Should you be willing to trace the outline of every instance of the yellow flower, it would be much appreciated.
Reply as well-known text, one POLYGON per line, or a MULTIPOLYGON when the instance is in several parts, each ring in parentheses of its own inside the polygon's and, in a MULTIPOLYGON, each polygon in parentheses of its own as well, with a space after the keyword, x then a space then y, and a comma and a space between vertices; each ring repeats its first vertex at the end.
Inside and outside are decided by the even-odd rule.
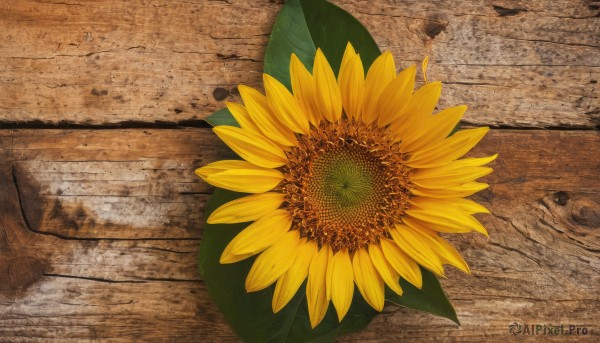
POLYGON ((306 291, 310 321, 313 328, 322 320, 331 300, 341 322, 351 305, 355 285, 365 300, 378 312, 384 307, 384 285, 401 295, 400 276, 420 289, 423 283, 419 265, 440 276, 444 273, 442 264, 450 264, 467 273, 470 269, 456 250, 437 234, 476 231, 487 235, 485 228, 471 215, 488 212, 483 206, 464 198, 489 186, 474 180, 492 172, 491 168, 483 167, 497 156, 459 159, 481 140, 489 128, 462 130, 448 137, 466 110, 466 106, 454 107, 432 114, 441 93, 441 82, 430 82, 413 92, 416 69, 414 65, 397 74, 392 56, 388 51, 378 57, 365 75, 360 57, 348 43, 337 79, 322 52, 317 50, 311 74, 296 56, 292 55, 290 67, 292 92, 271 76, 263 74, 266 96, 249 87, 239 86, 244 105, 228 103, 228 108, 241 127, 217 126, 213 131, 244 160, 219 161, 198 169, 196 173, 208 183, 225 189, 252 194, 225 204, 212 213, 207 223, 229 223, 252 222, 228 244, 221 256, 220 263, 233 263, 259 254, 247 276, 245 288, 249 292, 259 291, 276 283, 272 304, 273 311, 278 312, 289 302, 307 278, 306 291))

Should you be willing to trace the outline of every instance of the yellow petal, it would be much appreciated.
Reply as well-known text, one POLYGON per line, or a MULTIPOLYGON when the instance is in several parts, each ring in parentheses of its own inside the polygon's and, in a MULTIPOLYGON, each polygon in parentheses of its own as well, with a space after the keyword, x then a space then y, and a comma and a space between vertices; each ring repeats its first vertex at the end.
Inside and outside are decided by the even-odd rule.
POLYGON ((472 200, 468 199, 458 198, 460 199, 450 199, 450 201, 456 204, 460 209, 469 214, 484 213, 491 213, 488 209, 472 200))
POLYGON ((472 274, 467 263, 453 246, 437 234, 437 233, 426 228, 420 228, 410 227, 407 225, 407 230, 413 230, 414 234, 419 234, 430 242, 441 262, 445 264, 449 264, 459 269, 468 274, 472 274))
POLYGON ((226 247, 220 259, 221 264, 231 263, 239 261, 238 256, 246 255, 251 256, 265 250, 276 242, 288 231, 291 226, 292 222, 291 216, 287 210, 279 209, 267 214, 257 221, 251 224, 239 233, 226 247))
POLYGON ((388 239, 384 238, 380 240, 383 253, 386 259, 398 274, 412 284, 418 288, 422 288, 422 273, 417 263, 410 257, 394 242, 388 239))
POLYGON ((445 165, 452 161, 461 157, 474 147, 485 135, 490 129, 486 127, 464 130, 458 132, 439 143, 426 150, 420 150, 413 153, 408 160, 407 165, 413 168, 431 168, 445 165))
POLYGON ((225 160, 212 163, 196 170, 196 174, 213 186, 244 193, 260 193, 268 191, 276 187, 283 178, 283 175, 279 170, 259 167, 245 161, 239 161, 235 163, 231 160, 225 160), (224 165, 232 166, 236 164, 235 168, 224 169, 218 170, 224 165))
POLYGON ((434 189, 446 189, 450 187, 458 186, 465 183, 474 181, 492 172, 492 168, 486 167, 466 167, 466 168, 451 170, 441 170, 439 174, 430 174, 429 176, 419 175, 415 175, 411 176, 411 182, 421 188, 434 189))
POLYGON ((320 113, 330 122, 335 122, 340 119, 342 112, 342 106, 341 93, 336 81, 334 73, 319 47, 316 53, 314 62, 313 71, 315 90, 315 102, 320 113))
POLYGON ((497 157, 497 153, 495 155, 483 158, 470 158, 458 160, 453 161, 445 165, 439 167, 425 168, 414 170, 411 176, 411 179, 416 179, 433 178, 440 177, 451 174, 456 173, 460 173, 466 170, 470 170, 470 168, 479 167, 492 161, 497 157))
POLYGON ((498 156, 498 154, 495 154, 487 157, 477 158, 467 158, 454 161, 453 164, 457 167, 475 167, 484 165, 489 163, 495 160, 498 156))
POLYGON ((244 106, 240 104, 231 102, 225 102, 226 106, 242 129, 251 132, 255 134, 262 135, 262 133, 251 118, 250 115, 244 106))
POLYGON ((292 89, 295 98, 296 98, 303 110, 307 115, 309 120, 314 126, 318 126, 321 120, 323 119, 317 108, 315 101, 315 87, 313 77, 296 55, 292 53, 291 57, 290 68, 290 73, 292 89))
POLYGON ((273 312, 276 313, 280 311, 293 297, 307 276, 309 267, 313 257, 317 253, 318 247, 314 241, 307 241, 303 240, 300 245, 297 256, 290 268, 278 281, 275 288, 272 303, 273 312))
POLYGON ((469 196, 476 193, 489 187, 489 185, 485 183, 474 182, 470 182, 462 185, 440 190, 423 189, 416 187, 410 189, 411 193, 415 195, 436 198, 453 198, 464 197, 469 196))
POLYGON ((458 160, 441 167, 415 170, 411 176, 411 181, 430 180, 440 179, 440 181, 454 179, 466 178, 470 181, 488 174, 493 169, 488 167, 465 167, 457 166, 456 162, 461 161, 458 160))
POLYGON ((404 226, 395 225, 397 229, 390 229, 389 231, 394 241, 405 252, 420 265, 428 269, 439 276, 444 276, 444 271, 441 262, 429 244, 420 237, 415 235, 410 231, 406 230, 404 226))
POLYGON ((369 255, 373 264, 381 276, 383 280, 388 286, 392 290, 399 295, 402 295, 403 292, 401 287, 399 284, 399 275, 395 269, 391 266, 385 257, 382 250, 378 245, 373 244, 369 246, 369 255))
POLYGON ((448 263, 469 274, 471 274, 470 268, 468 266, 466 262, 463 258, 458 252, 452 245, 442 238, 436 235, 434 236, 436 240, 440 245, 441 247, 438 254, 443 263, 448 263))
POLYGON ((424 121, 431 116, 441 94, 442 86, 440 82, 433 82, 425 85, 420 88, 411 96, 408 104, 401 115, 400 114, 390 127, 390 130, 399 137, 401 141, 404 134, 416 130, 423 130, 422 126, 424 121))
POLYGON ((352 264, 347 250, 341 250, 336 252, 328 265, 327 276, 327 288, 331 290, 331 299, 335 308, 340 322, 342 321, 349 309, 352 301, 354 288, 354 278, 352 264))
POLYGON ((352 263, 356 285, 362 296, 375 310, 380 311, 384 308, 384 284, 382 279, 372 262, 367 252, 363 249, 360 249, 355 252, 352 263))
POLYGON ((327 267, 332 258, 332 252, 328 245, 324 245, 318 253, 314 255, 309 268, 308 279, 306 289, 306 293, 309 316, 311 327, 314 328, 320 323, 326 314, 330 298, 330 294, 327 290, 327 284, 326 279, 327 267))
POLYGON ((258 166, 269 168, 277 168, 287 163, 287 157, 281 148, 261 135, 258 135, 240 128, 228 126, 218 126, 213 128, 213 130, 221 140, 242 158, 258 166))
POLYGON ((378 126, 381 127, 385 126, 399 119, 400 115, 405 115, 405 109, 410 102, 414 87, 416 70, 416 66, 413 65, 399 73, 386 87, 379 99, 379 111, 378 126))
POLYGON ((213 211, 207 221, 209 224, 232 223, 238 223, 258 220, 267 214, 279 208, 284 200, 284 196, 282 193, 272 192, 267 192, 246 196, 229 202, 221 206, 217 210, 213 211))
POLYGON ((228 245, 225 250, 223 252, 220 259, 220 263, 223 264, 229 264, 238 262, 246 259, 252 256, 256 255, 256 253, 236 254, 231 254, 230 251, 231 249, 228 245))
POLYGON ((421 129, 410 131, 405 131, 400 138, 401 140, 401 150, 405 152, 411 152, 422 149, 426 147, 432 146, 438 143, 448 136, 457 125, 467 109, 467 106, 463 105, 446 109, 426 119, 422 124, 421 129))
POLYGON ((258 256, 251 268, 247 276, 245 286, 247 292, 259 291, 269 286, 279 279, 282 275, 288 271, 296 257, 298 253, 300 244, 300 236, 298 230, 294 230, 287 232, 274 244, 258 256))
POLYGON ((437 232, 454 233, 465 233, 473 231, 466 226, 460 227, 450 227, 442 225, 433 224, 429 222, 425 222, 418 219, 407 216, 403 217, 403 223, 408 226, 422 228, 426 228, 433 231, 437 232))
POLYGON ((249 169, 232 169, 213 174, 205 178, 205 181, 216 187, 243 193, 261 193, 266 192, 276 187, 283 178, 283 174, 279 170, 265 168, 261 170, 253 169, 247 168, 249 169))
MULTIPOLYGON (((347 42, 345 50, 342 59, 340 67, 340 72, 342 68, 345 68, 348 62, 357 55, 357 54, 351 43, 352 42, 347 42)), ((342 72, 338 73, 341 74, 341 73, 342 72)))
POLYGON ((252 119, 264 135, 272 141, 280 144, 284 146, 297 146, 297 141, 295 135, 291 130, 278 120, 278 119, 272 111, 268 104, 266 97, 256 90, 250 87, 239 85, 238 89, 243 100, 246 108, 252 119))
POLYGON ((415 237, 419 237, 423 241, 439 256, 441 262, 452 265, 461 270, 467 273, 470 273, 469 267, 457 251, 447 242, 440 237, 433 231, 420 229, 407 225, 402 228, 411 232, 415 237))
POLYGON ((309 132, 309 124, 308 119, 297 100, 294 97, 283 84, 268 74, 263 74, 263 80, 268 103, 270 107, 280 120, 284 124, 290 129, 295 132, 305 134, 309 132))
POLYGON ((260 170, 264 168, 259 167, 246 161, 238 160, 221 160, 219 161, 213 162, 203 167, 196 169, 195 172, 197 175, 204 179, 211 175, 225 171, 231 169, 256 169, 260 170))
POLYGON ((368 71, 365 82, 365 95, 361 117, 364 123, 369 124, 373 122, 378 118, 377 107, 381 95, 386 86, 396 77, 396 71, 393 58, 390 52, 385 52, 375 59, 368 71))
POLYGON ((361 59, 354 51, 354 50, 349 42, 348 46, 344 55, 340 69, 338 80, 338 83, 341 91, 343 107, 348 118, 360 119, 365 89, 365 80, 364 71, 361 59))
POLYGON ((482 233, 487 236, 488 234, 484 227, 473 217, 456 206, 440 206, 433 202, 428 203, 423 203, 419 204, 419 208, 412 208, 406 211, 406 215, 420 220, 424 222, 433 224, 437 226, 444 226, 457 231, 455 232, 464 232, 465 228, 482 233))

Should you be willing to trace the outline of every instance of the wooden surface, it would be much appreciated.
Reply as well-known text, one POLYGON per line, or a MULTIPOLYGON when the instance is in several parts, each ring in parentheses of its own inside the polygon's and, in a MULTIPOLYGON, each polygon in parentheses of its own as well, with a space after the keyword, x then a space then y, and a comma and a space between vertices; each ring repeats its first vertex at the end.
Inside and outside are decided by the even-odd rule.
MULTIPOLYGON (((202 236, 203 209, 212 189, 192 174, 195 168, 230 154, 201 120, 227 100, 240 100, 235 88, 238 82, 258 87, 265 45, 280 3, 245 1, 0 1, 0 342, 83 342, 87 341, 212 342, 239 341, 209 297, 196 268, 197 249, 202 236)), ((471 155, 501 154, 493 164, 495 172, 484 179, 492 187, 474 197, 494 213, 478 217, 490 231, 490 240, 476 234, 450 236, 473 270, 471 277, 447 267, 448 279, 441 280, 462 324, 460 329, 447 320, 390 305, 365 331, 341 337, 340 342, 455 341, 598 341, 600 337, 600 98, 600 3, 588 1, 342 1, 334 1, 360 19, 383 49, 390 49, 402 67, 418 61, 426 54, 430 56, 430 78, 445 81, 441 107, 467 103, 470 107, 463 123, 495 127, 471 155), (592 330, 587 336, 512 336, 507 328, 510 323, 580 325, 592 330)))
MULTIPOLYGON (((0 2, 0 119, 14 123, 72 123, 95 124, 127 122, 182 122, 199 120, 223 105, 222 100, 239 100, 236 86, 240 83, 256 86, 260 85, 264 50, 275 17, 281 5, 265 1, 148 1, 100 0, 94 1, 60 0, 18 1, 0 2)), ((472 107, 464 119, 471 123, 494 126, 591 128, 600 125, 598 98, 600 74, 600 28, 597 2, 571 0, 493 1, 368 1, 344 0, 335 2, 352 13, 371 31, 381 48, 392 52, 400 66, 406 67, 422 60, 425 55, 431 55, 430 78, 445 81, 443 106, 466 103, 472 107)))

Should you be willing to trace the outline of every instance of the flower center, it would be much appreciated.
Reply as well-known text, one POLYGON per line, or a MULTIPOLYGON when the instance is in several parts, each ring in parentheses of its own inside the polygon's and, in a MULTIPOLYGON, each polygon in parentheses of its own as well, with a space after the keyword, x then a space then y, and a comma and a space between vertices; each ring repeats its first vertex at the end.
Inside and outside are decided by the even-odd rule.
POLYGON ((378 243, 381 237, 386 235, 386 228, 399 221, 408 206, 408 174, 409 168, 404 165, 404 157, 399 151, 399 144, 391 142, 385 130, 355 122, 344 122, 333 124, 324 124, 317 128, 313 127, 308 135, 299 137, 299 146, 291 149, 288 153, 289 162, 283 169, 285 177, 281 187, 286 197, 286 205, 292 214, 294 229, 300 230, 302 236, 315 240, 321 245, 328 244, 336 251, 344 248, 353 251, 361 247, 365 247, 372 243, 378 243))
POLYGON ((385 179, 385 173, 379 162, 366 148, 350 144, 333 148, 315 158, 311 167, 312 181, 306 185, 306 193, 319 214, 322 221, 333 222, 340 222, 351 226, 355 221, 368 216, 375 212, 385 193, 384 185, 385 179))

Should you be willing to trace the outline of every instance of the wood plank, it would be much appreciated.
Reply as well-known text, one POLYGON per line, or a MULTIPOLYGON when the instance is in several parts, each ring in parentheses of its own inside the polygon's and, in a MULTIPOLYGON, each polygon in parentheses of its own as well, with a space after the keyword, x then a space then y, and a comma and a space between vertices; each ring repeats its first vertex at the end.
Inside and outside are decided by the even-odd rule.
POLYGON ((15 160, 13 174, 19 189, 25 212, 32 230, 52 233, 61 237, 144 238, 160 238, 173 237, 198 239, 203 214, 197 208, 204 205, 211 190, 207 185, 199 182, 193 172, 198 166, 231 155, 224 145, 214 139, 208 129, 191 130, 147 131, 130 129, 122 131, 92 130, 65 131, 61 130, 34 130, 18 131, 20 135, 12 137, 3 130, 0 146, 7 158, 15 160), (126 230, 133 225, 142 229, 136 231, 126 230), (210 135, 212 139, 206 139, 201 135, 210 135))
MULTIPOLYGON (((239 100, 236 86, 241 83, 260 87, 263 54, 273 22, 281 4, 273 1, 148 1, 132 3, 124 0, 102 0, 90 2, 17 0, 0 4, 0 66, 0 123, 75 123, 87 125, 130 122, 162 122, 175 123, 200 120, 224 105, 223 100, 239 100)), ((600 89, 597 84, 600 77, 600 21, 598 5, 593 2, 568 0, 552 1, 453 1, 399 2, 340 0, 334 2, 353 14, 367 27, 381 47, 393 53, 402 68, 420 61, 426 54, 431 57, 430 78, 445 81, 445 89, 441 102, 444 107, 466 103, 470 106, 464 122, 505 127, 557 127, 588 128, 600 126, 600 89)))
MULTIPOLYGON (((211 189, 192 174, 193 168, 226 155, 225 148, 208 129, 167 130, 0 130, 0 277, 0 342, 85 342, 97 340, 162 342, 167 341, 238 341, 213 303, 196 269, 197 249, 202 232, 202 208, 211 189), (50 214, 58 202, 61 207, 55 216, 50 214)), ((600 333, 600 303, 597 286, 600 282, 600 162, 595 155, 600 149, 600 135, 597 131, 493 130, 471 154, 477 157, 497 152, 501 155, 493 164, 495 172, 484 179, 492 186, 475 198, 494 213, 479 217, 490 232, 489 240, 474 233, 450 237, 470 265, 474 275, 468 277, 448 268, 448 278, 442 281, 463 325, 460 329, 447 320, 390 305, 364 332, 341 337, 340 342, 377 341, 500 341, 512 338, 507 329, 510 323, 582 325, 593 331, 586 338, 596 340, 600 333)), ((545 336, 544 340, 562 342, 565 337, 545 336)))

